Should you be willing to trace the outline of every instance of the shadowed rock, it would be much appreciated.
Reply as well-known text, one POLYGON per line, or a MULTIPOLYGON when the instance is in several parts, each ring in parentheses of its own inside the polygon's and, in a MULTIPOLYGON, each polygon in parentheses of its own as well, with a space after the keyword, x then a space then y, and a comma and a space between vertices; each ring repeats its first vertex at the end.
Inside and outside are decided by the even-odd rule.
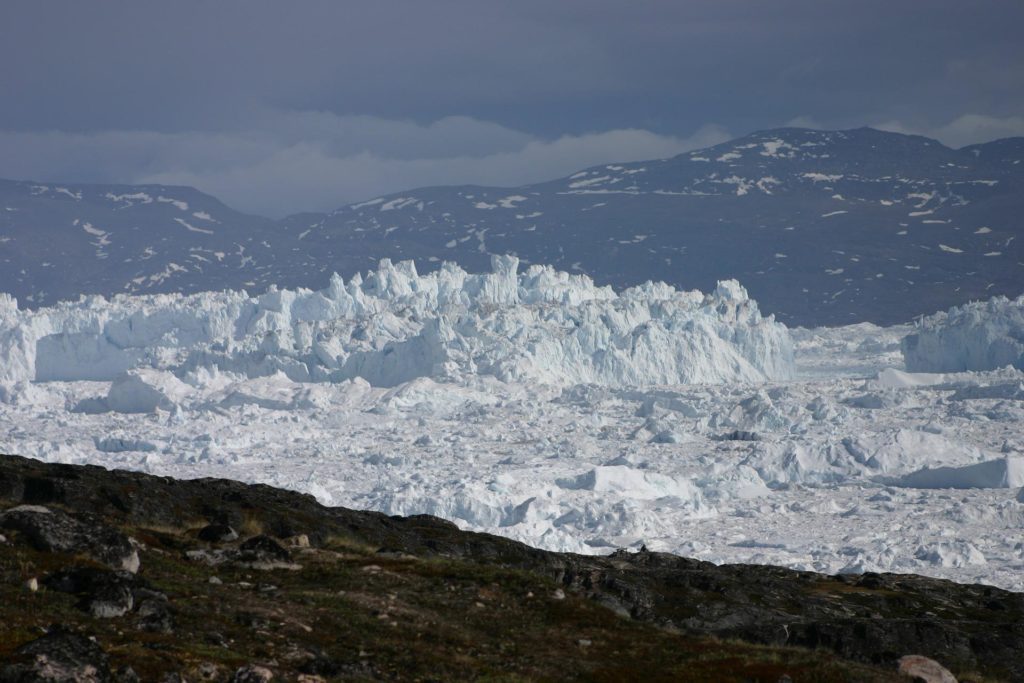
POLYGON ((33 547, 41 551, 89 555, 94 559, 114 568, 135 572, 139 567, 139 555, 126 535, 88 515, 71 515, 60 510, 34 505, 20 505, 0 513, 0 527, 16 531, 23 535, 33 547))
POLYGON ((118 572, 90 567, 76 567, 59 571, 47 577, 44 583, 50 589, 82 596, 78 606, 97 618, 107 618, 120 617, 132 610, 135 604, 133 590, 135 582, 135 576, 128 572, 118 572))
POLYGON ((238 669, 231 679, 231 683, 269 683, 273 678, 272 672, 263 667, 251 665, 238 669))
POLYGON ((13 661, 0 669, 0 683, 107 683, 113 680, 109 668, 107 656, 97 644, 88 638, 58 626, 52 627, 49 633, 18 648, 14 654, 13 661))
POLYGON ((202 528, 198 533, 197 538, 202 541, 210 543, 222 543, 234 541, 238 539, 238 534, 232 527, 226 524, 222 524, 214 523, 202 528))
POLYGON ((246 562, 288 562, 291 558, 291 554, 283 546, 273 539, 265 535, 259 535, 247 540, 239 546, 239 560, 246 562))
POLYGON ((123 616, 137 607, 143 622, 152 617, 151 627, 139 626, 145 630, 164 630, 165 621, 169 630, 169 616, 166 609, 166 596, 148 587, 145 581, 127 571, 117 571, 94 567, 71 567, 56 571, 44 579, 44 585, 51 590, 80 596, 79 608, 98 618, 110 618, 123 616))

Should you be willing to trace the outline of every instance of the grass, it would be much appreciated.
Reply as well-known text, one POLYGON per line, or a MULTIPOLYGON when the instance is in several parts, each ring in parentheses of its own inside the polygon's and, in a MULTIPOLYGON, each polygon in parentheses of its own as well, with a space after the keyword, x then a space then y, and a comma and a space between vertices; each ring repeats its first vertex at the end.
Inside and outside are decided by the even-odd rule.
POLYGON ((301 571, 257 571, 229 565, 212 568, 183 559, 183 550, 197 545, 189 529, 127 529, 143 543, 141 577, 169 596, 175 618, 174 634, 143 633, 136 629, 136 615, 97 621, 75 608, 75 597, 44 589, 30 594, 22 585, 29 576, 40 576, 77 559, 39 553, 16 543, 0 552, 0 661, 55 621, 73 625, 96 637, 110 656, 112 667, 130 664, 143 680, 156 680, 173 670, 192 680, 215 669, 223 681, 239 666, 252 663, 268 666, 289 681, 297 670, 321 671, 328 680, 471 680, 507 683, 527 681, 778 681, 785 673, 797 681, 898 681, 888 672, 838 659, 830 653, 790 648, 771 648, 673 633, 623 618, 594 603, 571 595, 558 599, 553 581, 529 572, 448 559, 407 558, 373 554, 373 548, 342 537, 330 537, 324 548, 295 552, 301 571), (223 584, 208 582, 215 574, 223 584))

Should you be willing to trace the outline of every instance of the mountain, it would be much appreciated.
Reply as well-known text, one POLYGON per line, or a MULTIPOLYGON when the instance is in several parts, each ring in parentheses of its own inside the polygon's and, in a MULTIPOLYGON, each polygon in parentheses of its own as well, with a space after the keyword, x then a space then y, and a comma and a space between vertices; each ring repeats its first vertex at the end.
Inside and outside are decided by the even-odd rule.
POLYGON ((601 283, 625 286, 655 278, 686 288, 713 288, 716 279, 736 277, 765 310, 792 324, 841 324, 864 320, 891 324, 967 300, 1024 291, 1024 247, 1019 239, 1024 201, 1024 139, 1005 140, 954 151, 928 139, 864 129, 841 132, 784 129, 759 133, 725 144, 663 160, 595 167, 559 180, 510 190, 478 187, 431 188, 394 195, 342 208, 320 221, 285 221, 285 230, 312 245, 306 249, 327 259, 357 264, 383 252, 402 258, 456 260, 471 270, 485 267, 488 253, 514 252, 525 262, 550 263, 561 269, 585 271, 601 283))
POLYGON ((347 276, 374 266, 379 258, 414 259, 422 272, 450 259, 471 271, 487 269, 491 254, 516 254, 524 264, 545 263, 590 274, 598 283, 624 287, 654 279, 685 288, 713 289, 716 279, 738 278, 767 312, 790 324, 895 323, 974 299, 1020 294, 1024 287, 1024 241, 1018 239, 1024 207, 1024 138, 1012 138, 954 150, 928 139, 865 128, 834 132, 787 128, 761 132, 706 149, 659 160, 597 166, 558 180, 513 188, 467 186, 422 188, 345 206, 329 214, 298 214, 275 222, 234 212, 210 197, 186 188, 69 186, 0 182, 0 288, 33 306, 82 293, 193 291, 226 287, 323 286, 332 271, 347 276))
POLYGON ((268 240, 276 233, 272 220, 235 212, 214 198, 189 187, 51 184, 0 180, 0 290, 16 295, 22 303, 33 307, 86 294, 140 293, 205 290, 244 286, 258 271, 259 265, 271 262, 275 255, 268 240))

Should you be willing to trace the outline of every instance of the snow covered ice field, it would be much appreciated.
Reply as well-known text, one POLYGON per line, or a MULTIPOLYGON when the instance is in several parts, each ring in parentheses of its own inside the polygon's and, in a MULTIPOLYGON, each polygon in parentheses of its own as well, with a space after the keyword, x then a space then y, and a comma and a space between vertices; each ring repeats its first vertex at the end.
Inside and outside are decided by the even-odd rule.
POLYGON ((500 257, 489 275, 469 275, 454 266, 420 277, 410 263, 390 264, 347 283, 336 277, 323 292, 273 290, 257 297, 238 292, 83 300, 31 312, 0 298, 0 450, 53 462, 92 463, 184 478, 213 476, 265 483, 310 493, 324 503, 401 514, 428 513, 545 548, 598 554, 640 545, 715 562, 757 562, 825 572, 907 571, 1024 591, 1024 371, 1003 365, 1023 359, 1024 299, 972 305, 913 326, 789 329, 760 315, 737 282, 725 282, 708 295, 653 284, 616 293, 581 277, 534 266, 520 273, 515 258, 500 257))

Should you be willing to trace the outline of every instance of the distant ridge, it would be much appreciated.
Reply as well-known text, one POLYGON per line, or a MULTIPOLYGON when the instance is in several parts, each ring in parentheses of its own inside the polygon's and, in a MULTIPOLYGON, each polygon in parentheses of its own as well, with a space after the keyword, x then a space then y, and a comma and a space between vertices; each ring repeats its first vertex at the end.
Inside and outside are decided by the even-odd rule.
POLYGON ((723 144, 666 159, 596 166, 557 180, 513 188, 466 186, 421 188, 348 205, 328 214, 302 213, 278 221, 242 214, 191 188, 107 186, 0 181, 0 290, 16 295, 23 305, 37 306, 87 293, 114 294, 241 288, 260 290, 270 285, 323 287, 332 271, 347 277, 374 266, 379 258, 413 259, 422 272, 450 259, 471 271, 488 269, 491 254, 514 253, 525 263, 545 263, 590 274, 598 283, 624 287, 652 279, 687 288, 711 289, 717 279, 739 278, 765 311, 790 324, 896 323, 970 300, 1024 292, 1024 138, 1010 138, 954 150, 927 138, 863 128, 841 132, 786 128, 758 132, 723 144))

